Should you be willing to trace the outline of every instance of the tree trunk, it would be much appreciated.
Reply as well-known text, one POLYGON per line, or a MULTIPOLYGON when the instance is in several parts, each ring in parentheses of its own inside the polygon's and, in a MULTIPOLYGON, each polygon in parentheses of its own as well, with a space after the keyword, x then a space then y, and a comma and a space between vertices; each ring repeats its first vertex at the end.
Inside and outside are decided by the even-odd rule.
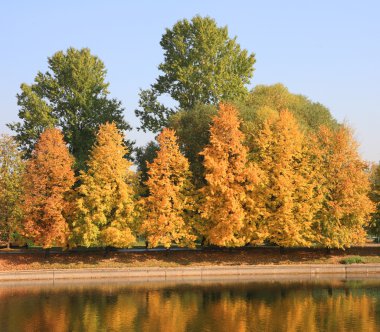
POLYGON ((205 242, 206 240, 205 236, 203 236, 201 242, 201 247, 203 248, 205 246, 205 242))
POLYGON ((8 233, 7 250, 8 249, 10 249, 11 241, 11 232, 8 233))
POLYGON ((103 257, 108 257, 108 256, 110 250, 109 246, 107 246, 104 248, 104 252, 103 257))

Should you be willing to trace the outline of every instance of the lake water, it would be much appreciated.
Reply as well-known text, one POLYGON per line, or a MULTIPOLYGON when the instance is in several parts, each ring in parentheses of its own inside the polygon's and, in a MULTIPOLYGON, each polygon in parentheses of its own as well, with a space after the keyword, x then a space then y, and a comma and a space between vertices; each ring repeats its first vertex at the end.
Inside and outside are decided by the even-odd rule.
POLYGON ((4 283, 0 285, 0 331, 47 331, 51 332, 70 331, 221 331, 235 332, 244 331, 305 331, 309 332, 320 331, 380 331, 380 280, 352 280, 328 279, 326 280, 300 280, 296 281, 280 280, 250 281, 246 280, 190 281, 163 281, 147 282, 107 281, 48 284, 12 284, 4 283))

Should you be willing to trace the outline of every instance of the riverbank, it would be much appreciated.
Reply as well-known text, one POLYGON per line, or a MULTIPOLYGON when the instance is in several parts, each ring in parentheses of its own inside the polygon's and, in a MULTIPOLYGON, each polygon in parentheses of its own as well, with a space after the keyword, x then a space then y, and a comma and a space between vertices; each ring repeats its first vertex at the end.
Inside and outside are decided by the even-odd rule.
POLYGON ((236 266, 214 266, 192 267, 170 268, 158 268, 152 267, 148 268, 92 269, 68 269, 11 271, 6 271, 0 272, 0 282, 5 281, 24 281, 33 280, 56 281, 68 279, 113 279, 118 278, 143 280, 160 279, 186 279, 193 278, 202 280, 212 277, 236 277, 251 278, 267 276, 274 276, 278 277, 285 276, 304 276, 317 277, 323 275, 338 275, 342 277, 353 276, 376 276, 380 275, 380 264, 359 264, 349 265, 327 264, 305 264, 301 265, 278 265, 236 266))
POLYGON ((83 269, 91 269, 168 268, 203 267, 213 266, 220 267, 266 265, 270 266, 293 265, 314 265, 329 264, 341 266, 346 263, 380 264, 380 246, 366 246, 340 250, 332 250, 328 252, 324 249, 296 248, 283 249, 272 247, 257 247, 226 249, 215 249, 210 248, 202 250, 167 250, 157 251, 151 250, 131 251, 125 250, 105 253, 101 251, 70 251, 54 252, 47 255, 40 251, 26 250, 0 251, 0 271, 50 270, 83 269))

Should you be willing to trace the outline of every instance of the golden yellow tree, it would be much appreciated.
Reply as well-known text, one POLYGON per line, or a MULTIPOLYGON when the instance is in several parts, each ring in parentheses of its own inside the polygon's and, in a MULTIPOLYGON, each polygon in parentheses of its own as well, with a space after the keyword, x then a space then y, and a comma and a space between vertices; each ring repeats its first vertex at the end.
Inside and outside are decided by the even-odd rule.
POLYGON ((25 236, 31 238, 35 244, 48 248, 54 245, 61 246, 65 245, 67 241, 68 231, 68 226, 64 215, 68 208, 68 204, 67 196, 71 189, 75 181, 74 173, 72 169, 74 158, 70 155, 62 134, 60 130, 53 128, 45 130, 40 136, 31 157, 27 162, 24 180, 23 211, 25 220, 24 225, 25 236))
POLYGON ((335 131, 325 127, 321 127, 314 141, 320 149, 320 163, 321 167, 320 180, 322 184, 323 200, 323 204, 318 214, 318 218, 316 226, 316 230, 318 237, 318 243, 328 248, 335 247, 341 248, 364 242, 366 233, 364 227, 369 223, 370 215, 374 210, 374 205, 369 198, 370 187, 369 176, 366 163, 363 162, 358 152, 358 145, 354 138, 351 130, 347 126, 342 126, 335 131))
POLYGON ((313 155, 309 149, 293 115, 287 111, 282 111, 276 116, 271 116, 264 121, 254 141, 255 157, 262 172, 263 182, 257 194, 257 202, 260 212, 262 232, 266 233, 265 237, 272 243, 282 246, 310 246, 314 240, 314 236, 312 228, 315 216, 321 204, 321 199, 316 174, 316 170, 313 155))
POLYGON ((193 246, 195 238, 191 231, 191 213, 194 209, 194 203, 191 183, 190 182, 191 174, 188 161, 180 152, 174 130, 167 129, 165 128, 158 137, 159 149, 157 156, 152 163, 148 163, 148 173, 149 177, 146 183, 149 193, 149 197, 143 198, 144 218, 141 229, 145 234, 150 247, 155 247, 160 244, 168 248, 174 243, 181 245, 193 246))
POLYGON ((248 193, 252 192, 253 188, 257 181, 257 173, 255 167, 247 164, 247 159, 248 149, 243 143, 245 139, 244 135, 240 130, 240 121, 237 114, 237 110, 233 106, 226 104, 220 104, 218 114, 214 117, 210 130, 210 142, 201 153, 204 158, 205 178, 207 183, 205 187, 201 189, 203 200, 201 208, 201 215, 205 220, 203 232, 208 242, 215 245, 226 246, 240 246, 250 242, 250 236, 245 235, 244 229, 246 225, 247 217, 245 209, 248 193))
POLYGON ((123 142, 123 136, 118 130, 114 123, 107 123, 100 126, 97 134, 96 141, 90 153, 90 157, 87 163, 87 172, 81 172, 80 177, 81 184, 77 190, 78 197, 76 202, 77 210, 72 222, 73 241, 87 247, 98 246, 129 247, 135 240, 133 230, 136 220, 133 181, 133 172, 129 169, 132 163, 124 157, 128 152, 123 142))

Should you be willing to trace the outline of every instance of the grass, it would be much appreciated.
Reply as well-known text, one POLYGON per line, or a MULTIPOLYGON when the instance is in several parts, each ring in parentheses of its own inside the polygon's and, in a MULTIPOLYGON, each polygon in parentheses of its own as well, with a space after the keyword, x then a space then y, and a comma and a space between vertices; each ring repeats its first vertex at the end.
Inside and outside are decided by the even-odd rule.
POLYGON ((347 257, 343 259, 340 260, 340 263, 343 264, 353 264, 366 263, 366 259, 360 256, 350 256, 352 257, 347 257))

